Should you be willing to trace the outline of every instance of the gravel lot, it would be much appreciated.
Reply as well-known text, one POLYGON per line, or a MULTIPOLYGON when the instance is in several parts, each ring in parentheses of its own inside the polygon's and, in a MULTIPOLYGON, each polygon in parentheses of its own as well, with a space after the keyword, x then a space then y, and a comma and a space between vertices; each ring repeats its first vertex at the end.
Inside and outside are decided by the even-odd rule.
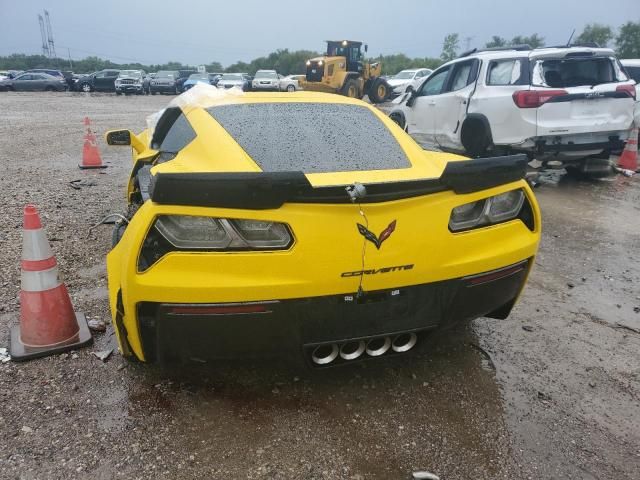
MULTIPOLYGON (((520 303, 507 321, 481 319, 461 329, 436 335, 414 355, 321 372, 300 371, 277 363, 201 365, 170 371, 126 363, 116 351, 105 364, 90 352, 116 347, 111 327, 95 337, 96 345, 79 351, 22 364, 0 364, 0 468, 2 478, 31 479, 191 478, 216 479, 407 479, 415 469, 429 470, 444 479, 639 479, 640 465, 640 178, 613 177, 598 181, 576 181, 554 172, 543 175, 537 193, 543 210, 544 232, 537 264, 520 303)), ((78 171, 82 148, 83 118, 88 115, 99 135, 109 128, 143 129, 146 116, 167 105, 169 96, 119 97, 115 95, 0 93, 0 226, 0 346, 8 346, 8 327, 17 321, 23 205, 36 203, 76 308, 91 318, 109 320, 104 259, 110 245, 111 228, 103 225, 88 236, 88 228, 106 214, 125 210, 124 190, 130 167, 129 150, 101 146, 106 171, 78 171), (70 188, 71 180, 80 180, 81 190, 70 188)))

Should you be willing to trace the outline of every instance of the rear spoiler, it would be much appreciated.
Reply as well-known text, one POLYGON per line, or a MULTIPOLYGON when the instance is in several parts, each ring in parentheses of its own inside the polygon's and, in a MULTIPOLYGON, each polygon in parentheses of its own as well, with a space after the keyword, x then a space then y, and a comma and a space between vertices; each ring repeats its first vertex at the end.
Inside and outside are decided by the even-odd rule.
MULTIPOLYGON (((273 209, 281 207, 285 203, 351 203, 351 198, 346 189, 350 185, 325 187, 313 187, 303 172, 235 172, 213 173, 159 173, 152 177, 149 189, 151 201, 160 204, 245 209, 273 209)), ((524 154, 499 157, 482 158, 465 161, 449 162, 440 178, 432 179, 364 184, 367 193, 359 198, 360 203, 373 203, 408 198, 449 190, 462 194, 470 193, 517 181, 525 177, 528 159, 524 154)))

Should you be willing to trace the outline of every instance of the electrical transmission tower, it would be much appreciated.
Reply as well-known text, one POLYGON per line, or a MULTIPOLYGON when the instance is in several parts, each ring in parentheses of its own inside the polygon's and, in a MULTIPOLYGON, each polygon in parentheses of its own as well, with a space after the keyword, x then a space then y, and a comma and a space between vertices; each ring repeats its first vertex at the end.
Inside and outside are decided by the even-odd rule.
POLYGON ((44 10, 46 25, 48 41, 49 55, 50 58, 56 58, 56 54, 55 49, 52 28, 51 26, 49 12, 46 10, 44 10))
POLYGON ((45 31, 44 20, 42 16, 43 15, 38 14, 38 17, 40 28, 42 43, 42 52, 43 56, 50 57, 48 43, 45 31))

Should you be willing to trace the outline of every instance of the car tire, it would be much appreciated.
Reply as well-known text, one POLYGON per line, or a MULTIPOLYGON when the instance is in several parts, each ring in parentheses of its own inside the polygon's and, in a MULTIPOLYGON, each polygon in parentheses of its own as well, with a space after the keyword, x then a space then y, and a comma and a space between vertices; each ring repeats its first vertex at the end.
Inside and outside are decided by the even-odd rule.
POLYGON ((84 83, 80 85, 79 90, 83 92, 88 93, 92 91, 93 90, 90 84, 86 83, 84 83))
POLYGON ((351 98, 359 98, 359 91, 357 82, 353 79, 348 79, 345 83, 341 91, 342 95, 351 98))
POLYGON ((295 85, 291 84, 286 87, 286 91, 290 93, 296 91, 295 85))
POLYGON ((389 85, 383 78, 377 77, 371 83, 369 87, 368 94, 369 99, 372 103, 377 104, 382 103, 388 100, 391 94, 391 89, 389 85))
POLYGON ((122 92, 120 92, 116 91, 116 95, 119 95, 117 96, 122 95, 122 92))
POLYGON ((46 88, 45 86, 45 91, 47 92, 51 92, 55 91, 55 88, 51 86, 47 86, 46 88))
POLYGON ((406 121, 403 114, 400 112, 392 112, 389 116, 391 120, 399 126, 404 130, 406 131, 406 121))
POLYGON ((461 131, 461 142, 466 152, 470 157, 475 158, 485 156, 492 144, 490 133, 482 122, 478 119, 469 119, 463 123, 461 131))

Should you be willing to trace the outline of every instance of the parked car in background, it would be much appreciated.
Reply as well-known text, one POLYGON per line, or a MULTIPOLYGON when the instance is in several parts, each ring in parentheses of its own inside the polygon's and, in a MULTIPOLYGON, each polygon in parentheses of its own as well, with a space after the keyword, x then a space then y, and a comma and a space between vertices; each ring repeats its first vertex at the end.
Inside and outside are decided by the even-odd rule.
POLYGON ((62 71, 54 69, 30 69, 24 72, 27 73, 45 73, 52 76, 56 77, 65 78, 65 76, 62 71))
POLYGON ((149 88, 151 95, 155 95, 157 93, 168 93, 179 94, 176 82, 180 73, 177 71, 158 71, 155 76, 150 82, 150 88, 149 88))
POLYGON ((255 75, 251 83, 252 90, 257 91, 280 91, 280 77, 275 70, 258 70, 255 75))
POLYGON ((0 81, 3 80, 8 79, 9 77, 9 72, 7 71, 0 71, 0 81))
POLYGON ((66 91, 68 87, 65 79, 57 76, 49 75, 45 73, 31 73, 27 72, 10 79, 8 78, 4 80, 0 81, 0 90, 5 91, 66 91))
POLYGON ((442 66, 432 73, 417 91, 404 94, 390 114, 391 118, 416 138, 438 145, 441 149, 463 153, 475 157, 512 151, 523 152, 545 163, 549 160, 559 160, 568 168, 595 174, 609 172, 608 153, 622 149, 632 122, 636 91, 633 83, 622 69, 611 49, 572 46, 531 49, 528 45, 483 51, 473 51, 442 66))
POLYGON ((223 75, 223 73, 210 73, 208 74, 209 76, 211 85, 216 86, 219 80, 223 75))
POLYGON ((197 70, 178 70, 178 76, 176 80, 176 84, 178 91, 178 93, 183 93, 184 91, 184 84, 192 74, 199 73, 197 70))
POLYGON ((288 75, 280 79, 280 91, 285 91, 292 92, 300 90, 299 80, 305 78, 305 75, 288 75))
POLYGON ((85 76, 79 79, 77 83, 77 90, 84 92, 92 92, 96 91, 105 92, 115 92, 115 83, 120 71, 113 69, 105 69, 85 76))
POLYGON ((195 73, 190 75, 188 79, 184 82, 183 87, 183 92, 188 90, 197 84, 202 84, 211 85, 211 78, 210 74, 206 73, 195 73))
POLYGON ((247 91, 249 88, 249 82, 244 74, 238 73, 224 73, 217 83, 217 88, 226 89, 236 87, 240 88, 244 91, 247 91))
POLYGON ((144 76, 143 81, 143 90, 145 94, 150 94, 150 83, 153 79, 157 73, 153 72, 155 73, 149 73, 144 76))
POLYGON ((395 96, 405 93, 407 91, 412 91, 417 89, 425 78, 433 72, 433 70, 425 68, 421 68, 419 69, 411 69, 403 70, 391 77, 387 79, 387 83, 393 88, 392 95, 395 96))
MULTIPOLYGON (((633 79, 636 83, 635 87, 636 91, 635 117, 635 126, 640 127, 640 59, 624 59, 620 61, 624 68, 628 76, 633 79)), ((640 134, 639 137, 640 140, 640 134)))
POLYGON ((144 93, 144 78, 145 72, 141 70, 121 70, 115 81, 115 90, 117 95, 132 93, 140 95, 144 93))

